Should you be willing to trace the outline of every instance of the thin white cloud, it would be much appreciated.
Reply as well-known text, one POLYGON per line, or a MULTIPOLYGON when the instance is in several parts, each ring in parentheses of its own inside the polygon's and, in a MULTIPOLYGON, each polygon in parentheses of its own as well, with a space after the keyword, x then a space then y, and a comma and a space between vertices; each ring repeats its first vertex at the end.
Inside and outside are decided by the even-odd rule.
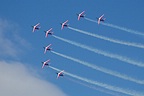
POLYGON ((0 46, 1 44, 0 48, 1 52, 0 51, 0 56, 3 57, 3 56, 6 57, 10 57, 8 56, 13 57, 18 57, 19 54, 23 52, 22 50, 23 48, 27 48, 30 47, 30 44, 18 34, 19 28, 18 24, 11 22, 5 19, 1 19, 0 17, 0 46))
POLYGON ((0 96, 66 96, 66 94, 64 93, 58 88, 54 85, 46 81, 36 77, 30 73, 30 71, 22 64, 18 62, 10 62, 0 61, 0 92, 0 96))

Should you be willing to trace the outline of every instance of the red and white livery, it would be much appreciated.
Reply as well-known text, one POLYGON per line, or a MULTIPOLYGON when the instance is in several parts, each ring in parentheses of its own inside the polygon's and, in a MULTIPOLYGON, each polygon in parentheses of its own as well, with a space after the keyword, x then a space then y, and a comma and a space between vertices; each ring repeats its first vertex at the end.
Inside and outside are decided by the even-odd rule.
POLYGON ((49 51, 53 49, 49 47, 53 44, 49 44, 48 46, 44 47, 45 51, 44 49, 44 55, 47 51, 48 49, 49 51))
POLYGON ((41 24, 39 23, 35 24, 37 25, 32 26, 33 28, 32 32, 35 32, 35 30, 39 30, 40 29, 39 25, 41 24))
POLYGON ((49 64, 48 64, 50 61, 50 59, 49 59, 44 62, 42 62, 43 66, 42 64, 42 68, 46 67, 44 66, 49 66, 49 64))
POLYGON ((50 30, 45 31, 45 37, 48 37, 48 34, 51 35, 54 33, 50 31, 52 31, 52 28, 48 29, 50 30))
POLYGON ((68 27, 68 24, 65 24, 69 21, 67 20, 63 23, 61 23, 61 31, 64 27, 68 27))
POLYGON ((63 72, 65 71, 63 70, 58 73, 57 74, 57 80, 60 76, 64 76, 63 72))
POLYGON ((104 22, 106 18, 102 18, 104 17, 104 14, 102 15, 98 18, 98 23, 99 25, 101 20, 102 21, 104 22))
POLYGON ((84 18, 85 17, 84 12, 86 11, 82 11, 80 14, 76 14, 78 15, 78 19, 79 21, 81 17, 84 18))

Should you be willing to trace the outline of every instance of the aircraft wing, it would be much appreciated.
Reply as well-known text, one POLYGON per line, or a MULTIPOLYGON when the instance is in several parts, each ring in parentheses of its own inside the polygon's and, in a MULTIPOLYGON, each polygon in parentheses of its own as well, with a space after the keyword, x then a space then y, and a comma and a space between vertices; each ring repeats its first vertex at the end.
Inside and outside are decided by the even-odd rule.
POLYGON ((80 20, 80 14, 78 17, 78 20, 80 20))
POLYGON ((46 32, 45 35, 45 37, 48 37, 48 32, 46 32))
POLYGON ((38 23, 34 26, 36 27, 40 25, 40 23, 38 23))
POLYGON ((45 54, 47 50, 45 47, 44 54, 45 54))
POLYGON ((65 71, 63 70, 60 72, 59 73, 61 74, 65 71))
POLYGON ((44 65, 43 63, 42 68, 44 68, 45 64, 44 65))
POLYGON ((42 68, 44 68, 44 64, 43 63, 42 68))
POLYGON ((61 30, 64 28, 64 23, 62 23, 61 30))
POLYGON ((60 75, 58 73, 57 78, 58 79, 60 75))
POLYGON ((57 74, 57 80, 60 76, 60 73, 57 74))
POLYGON ((68 21, 67 19, 63 24, 65 25, 68 21))
POLYGON ((85 11, 84 11, 80 13, 80 16, 84 14, 85 11))
POLYGON ((64 28, 64 25, 62 23, 61 30, 64 28))
POLYGON ((48 48, 53 44, 50 44, 46 47, 48 48))
POLYGON ((44 67, 46 63, 47 62, 43 62, 42 68, 44 68, 44 67))
POLYGON ((102 16, 101 15, 99 19, 101 20, 103 18, 104 14, 102 16))
POLYGON ((35 26, 34 25, 32 33, 33 32, 35 31, 35 26))
POLYGON ((52 28, 51 28, 47 31, 50 32, 51 32, 52 28))
POLYGON ((44 62, 46 63, 50 62, 50 60, 49 58, 47 61, 44 62))
POLYGON ((98 19, 98 24, 100 24, 100 19, 98 19))

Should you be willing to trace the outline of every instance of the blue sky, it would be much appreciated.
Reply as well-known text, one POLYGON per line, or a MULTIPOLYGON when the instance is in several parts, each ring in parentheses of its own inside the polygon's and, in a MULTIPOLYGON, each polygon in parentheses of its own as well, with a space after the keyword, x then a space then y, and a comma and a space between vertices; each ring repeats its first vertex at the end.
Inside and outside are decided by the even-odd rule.
MULTIPOLYGON (((143 92, 144 88, 143 84, 140 84, 111 75, 105 73, 88 67, 68 59, 62 57, 55 54, 51 52, 47 52, 47 54, 43 54, 44 50, 43 47, 51 43, 52 45, 53 51, 75 58, 93 65, 113 71, 127 76, 127 77, 131 77, 141 81, 144 80, 144 76, 142 75, 144 67, 136 66, 127 62, 99 54, 93 52, 67 43, 57 39, 52 36, 45 38, 45 34, 44 31, 53 28, 54 35, 58 36, 65 39, 80 43, 89 47, 97 49, 106 52, 104 53, 115 54, 121 56, 137 63, 141 63, 143 66, 144 62, 143 58, 144 56, 143 48, 141 48, 114 43, 104 40, 83 34, 77 31, 74 31, 68 28, 64 28, 64 30, 61 30, 61 25, 59 24, 67 20, 71 27, 87 32, 114 39, 125 42, 135 43, 135 46, 139 44, 144 45, 144 36, 140 35, 134 34, 127 32, 129 30, 138 33, 138 32, 144 34, 143 26, 144 24, 143 20, 144 14, 142 13, 144 8, 143 4, 144 2, 143 0, 136 1, 134 0, 127 0, 115 1, 111 0, 107 1, 101 0, 94 0, 76 1, 68 0, 70 1, 63 0, 59 1, 53 0, 33 1, 35 0, 27 1, 21 1, 17 0, 9 1, 2 0, 0 4, 0 38, 1 36, 0 43, 2 45, 0 48, 3 51, 0 53, 1 67, 4 68, 8 63, 16 67, 8 66, 11 70, 11 67, 15 69, 19 65, 25 68, 30 72, 31 76, 37 79, 33 79, 37 85, 37 80, 52 84, 51 86, 57 87, 54 90, 60 91, 61 96, 67 95, 68 96, 78 96, 76 95, 84 96, 88 95, 91 96, 95 95, 102 96, 113 96, 112 94, 108 94, 107 92, 127 96, 129 95, 121 92, 117 92, 113 91, 82 81, 76 79, 68 75, 65 75, 64 78, 56 79, 56 71, 48 68, 41 69, 41 62, 50 59, 51 61, 50 65, 70 73, 102 83, 121 88, 124 90, 132 90, 132 92, 143 92), (86 17, 93 20, 105 13, 106 20, 104 24, 112 24, 118 26, 122 29, 126 29, 126 31, 121 30, 116 28, 105 26, 102 24, 98 25, 97 23, 89 21, 83 18, 79 21, 77 20, 77 16, 76 14, 81 12, 85 10, 86 17), (37 24, 39 21, 41 29, 33 34, 31 26, 37 24), (104 90, 102 92, 91 87, 92 86, 104 90), (13 65, 15 61, 18 65, 13 65), (88 86, 83 86, 86 84, 88 86)), ((47 91, 47 93, 43 93, 44 96, 49 95, 47 91)), ((27 79, 29 76, 26 70, 27 79)), ((22 71, 18 70, 18 72, 24 72, 26 71, 22 71)), ((55 96, 59 96, 59 94, 55 94, 55 96)), ((4 91, 8 91, 2 88, 4 91)))

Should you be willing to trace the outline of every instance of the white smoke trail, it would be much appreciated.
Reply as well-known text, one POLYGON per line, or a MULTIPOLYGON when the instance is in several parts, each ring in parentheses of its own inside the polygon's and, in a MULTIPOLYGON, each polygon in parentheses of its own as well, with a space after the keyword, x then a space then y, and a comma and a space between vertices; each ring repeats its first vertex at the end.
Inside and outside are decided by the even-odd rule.
POLYGON ((126 75, 118 73, 119 72, 115 72, 111 70, 101 67, 95 65, 90 63, 86 62, 80 60, 66 55, 53 51, 50 51, 53 53, 64 58, 71 60, 78 63, 86 66, 91 68, 102 72, 110 75, 118 77, 122 79, 128 80, 139 84, 144 84, 144 81, 135 79, 126 75))
POLYGON ((97 21, 86 17, 83 19, 85 19, 92 22, 97 23, 99 23, 97 21))
POLYGON ((64 77, 67 79, 71 81, 79 84, 83 86, 85 86, 92 89, 102 92, 107 93, 105 94, 109 94, 115 96, 123 96, 117 93, 106 90, 102 89, 103 88, 98 88, 98 87, 86 84, 81 82, 68 77, 64 77))
MULTIPOLYGON (((69 76, 77 79, 80 80, 84 81, 88 83, 102 87, 107 89, 110 90, 122 93, 129 95, 136 96, 144 96, 144 94, 139 92, 133 91, 135 90, 130 90, 117 87, 103 83, 95 81, 85 78, 81 77, 77 75, 72 74, 65 71, 66 72, 62 72, 65 74, 69 76)), ((62 71, 60 69, 50 66, 48 67, 50 68, 57 71, 62 71)))
MULTIPOLYGON (((101 22, 100 24, 110 27, 121 30, 127 32, 138 35, 144 36, 144 33, 130 29, 118 26, 113 24, 107 23, 105 23, 101 22)), ((85 17, 86 20, 97 23, 97 21, 95 20, 91 20, 93 19, 87 18, 85 17)))
POLYGON ((123 41, 119 40, 106 37, 99 35, 91 33, 78 29, 70 27, 67 27, 70 29, 81 33, 84 34, 97 38, 111 42, 124 45, 131 46, 139 48, 144 48, 144 45, 142 44, 141 44, 130 42, 123 41))
POLYGON ((135 65, 139 67, 144 67, 144 63, 133 60, 127 57, 122 56, 115 54, 109 53, 98 49, 87 46, 76 42, 72 41, 59 37, 55 35, 51 35, 54 37, 60 40, 68 43, 76 46, 82 48, 93 52, 107 57, 119 60, 130 64, 135 65))

